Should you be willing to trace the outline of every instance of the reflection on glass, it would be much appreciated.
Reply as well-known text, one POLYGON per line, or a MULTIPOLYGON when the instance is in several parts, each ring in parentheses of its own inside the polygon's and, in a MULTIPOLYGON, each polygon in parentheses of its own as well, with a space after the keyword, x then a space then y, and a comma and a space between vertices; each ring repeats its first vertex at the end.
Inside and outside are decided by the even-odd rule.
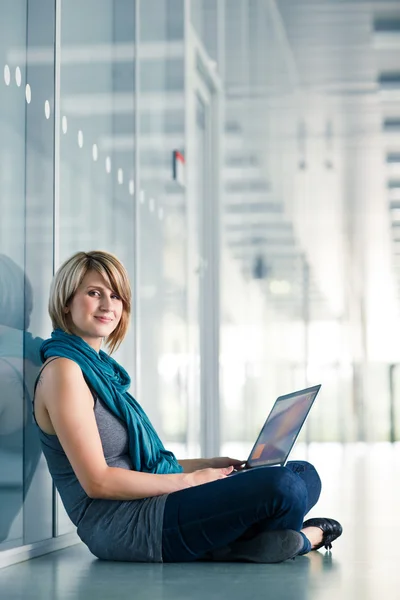
POLYGON ((0 542, 15 541, 22 537, 22 520, 21 509, 39 461, 41 452, 35 425, 31 416, 31 407, 34 383, 41 364, 39 350, 42 340, 38 338, 34 339, 28 331, 30 318, 33 306, 33 297, 32 288, 22 269, 8 256, 0 253, 0 378, 1 384, 0 407, 0 542), (23 445, 29 439, 29 453, 24 456, 23 445))
POLYGON ((11 77, 10 69, 8 65, 6 64, 4 68, 4 80, 6 85, 8 86, 10 85, 11 77))
POLYGON ((26 98, 26 102, 29 104, 31 103, 31 99, 32 97, 30 83, 26 84, 26 89, 25 94, 26 98))
POLYGON ((24 328, 30 308, 24 305, 24 276, 21 267, 24 257, 25 156, 25 103, 24 90, 15 85, 16 63, 10 60, 9 49, 16 46, 26 51, 26 3, 18 0, 8 9, 2 6, 0 24, 0 64, 4 65, 4 84, 0 85, 0 294, 0 549, 22 544, 23 532, 23 487, 24 483, 23 450, 25 400, 23 375, 24 363, 24 328))
POLYGON ((22 76, 20 68, 17 65, 15 73, 15 78, 17 86, 19 87, 21 86, 22 76))
POLYGON ((0 2, 0 64, 4 74, 4 83, 0 84, 0 395, 0 546, 1 550, 52 538, 52 482, 44 466, 31 407, 34 382, 40 366, 39 351, 41 339, 33 337, 32 331, 48 334, 47 295, 52 273, 53 256, 52 221, 53 179, 53 129, 48 121, 54 101, 54 64, 51 59, 45 65, 37 62, 36 46, 49 51, 49 56, 54 56, 54 2, 50 0, 37 0, 30 4, 29 15, 26 0, 16 0, 6 6, 0 2), (25 103, 31 103, 28 111, 25 103))
POLYGON ((98 149, 97 144, 93 144, 92 149, 92 156, 94 161, 96 162, 98 159, 98 149))
POLYGON ((49 120, 51 111, 50 108, 50 104, 48 100, 46 100, 45 103, 45 114, 47 120, 48 118, 49 120))

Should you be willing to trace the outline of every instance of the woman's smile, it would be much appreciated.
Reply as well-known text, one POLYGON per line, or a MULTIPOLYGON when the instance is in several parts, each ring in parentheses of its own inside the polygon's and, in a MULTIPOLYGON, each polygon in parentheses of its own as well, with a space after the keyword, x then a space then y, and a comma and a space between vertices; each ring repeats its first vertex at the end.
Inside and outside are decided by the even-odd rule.
POLYGON ((95 316, 95 318, 99 320, 101 322, 105 324, 106 324, 110 323, 113 319, 107 317, 95 316))

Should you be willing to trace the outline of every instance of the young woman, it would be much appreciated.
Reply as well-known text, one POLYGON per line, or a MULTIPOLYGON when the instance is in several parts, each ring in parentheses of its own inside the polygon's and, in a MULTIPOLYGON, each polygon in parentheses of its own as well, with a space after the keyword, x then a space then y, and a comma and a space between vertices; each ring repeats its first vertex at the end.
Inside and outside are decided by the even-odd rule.
POLYGON ((34 412, 44 453, 52 476, 67 511, 80 537, 94 555, 103 559, 128 561, 177 562, 200 560, 246 560, 256 562, 279 562, 324 546, 328 547, 341 533, 341 525, 332 519, 316 519, 303 523, 304 516, 318 500, 321 484, 316 470, 307 462, 293 462, 284 467, 253 469, 239 476, 229 477, 234 468, 239 469, 244 462, 229 458, 178 460, 164 447, 140 405, 128 392, 131 380, 125 370, 100 348, 106 342, 111 354, 120 344, 127 331, 131 307, 131 292, 126 270, 116 257, 106 252, 78 252, 64 263, 55 275, 50 292, 49 310, 54 330, 50 339, 42 344, 41 353, 44 364, 37 382, 34 405, 34 412))

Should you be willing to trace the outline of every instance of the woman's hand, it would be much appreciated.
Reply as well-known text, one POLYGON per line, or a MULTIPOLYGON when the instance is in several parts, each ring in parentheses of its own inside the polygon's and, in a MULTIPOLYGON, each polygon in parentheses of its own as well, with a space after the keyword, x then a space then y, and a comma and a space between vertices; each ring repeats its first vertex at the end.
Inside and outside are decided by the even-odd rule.
POLYGON ((222 468, 208 468, 199 470, 189 473, 184 473, 183 478, 188 487, 193 487, 204 484, 212 482, 217 480, 226 478, 233 470, 233 466, 229 466, 222 468))
POLYGON ((209 459, 209 466, 213 468, 223 468, 233 466, 235 470, 242 470, 247 462, 227 457, 217 457, 209 459))
POLYGON ((192 473, 196 471, 203 470, 208 468, 215 469, 219 469, 233 466, 238 471, 243 469, 246 462, 228 457, 214 457, 216 458, 211 458, 189 459, 179 460, 179 463, 183 468, 184 473, 192 473))

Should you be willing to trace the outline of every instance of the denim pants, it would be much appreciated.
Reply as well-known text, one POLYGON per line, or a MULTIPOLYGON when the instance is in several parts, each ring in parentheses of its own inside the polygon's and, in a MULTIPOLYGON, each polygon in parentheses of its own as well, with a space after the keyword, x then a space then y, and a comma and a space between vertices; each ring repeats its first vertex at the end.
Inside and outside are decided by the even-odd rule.
MULTIPOLYGON (((267 467, 250 469, 246 472, 209 483, 172 493, 168 496, 165 507, 162 538, 162 554, 164 562, 186 562, 201 559, 207 552, 221 548, 242 537, 250 538, 261 531, 290 529, 300 531, 305 516, 318 500, 321 490, 321 482, 317 472, 310 463, 303 461, 291 461, 284 467, 267 467)), ((310 549, 305 541, 305 552, 310 549)))

